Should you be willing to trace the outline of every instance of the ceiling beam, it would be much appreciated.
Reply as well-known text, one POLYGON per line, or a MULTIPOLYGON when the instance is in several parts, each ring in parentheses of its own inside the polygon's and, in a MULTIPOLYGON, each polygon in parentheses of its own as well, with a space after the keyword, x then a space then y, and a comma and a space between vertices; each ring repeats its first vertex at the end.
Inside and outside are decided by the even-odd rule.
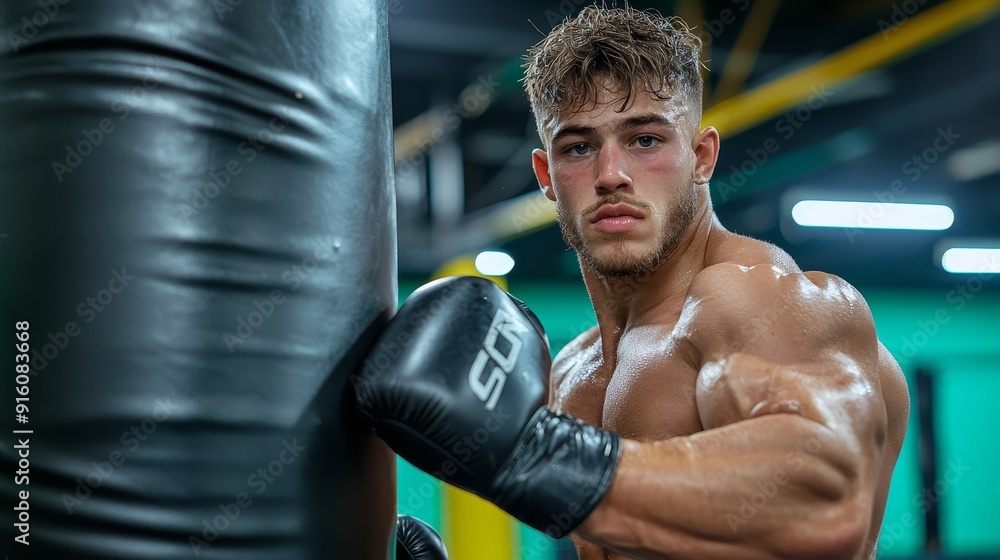
MULTIPOLYGON (((895 63, 929 46, 968 28, 986 21, 1000 12, 1000 0, 951 0, 914 16, 889 31, 881 31, 809 66, 722 102, 706 110, 702 122, 717 127, 723 136, 731 136, 768 120, 807 100, 816 87, 836 85, 869 71, 895 63)), ((497 241, 514 239, 556 223, 556 216, 551 204, 539 193, 520 197, 511 203, 496 205, 495 218, 489 221, 497 241), (502 214, 513 211, 518 216, 531 218, 506 219, 502 214)))
POLYGON ((703 122, 715 126, 723 136, 732 135, 752 127, 804 102, 822 86, 831 87, 860 74, 892 64, 958 32, 985 21, 1000 12, 1000 0, 951 0, 914 16, 894 27, 888 27, 812 65, 715 105, 705 111, 703 122))

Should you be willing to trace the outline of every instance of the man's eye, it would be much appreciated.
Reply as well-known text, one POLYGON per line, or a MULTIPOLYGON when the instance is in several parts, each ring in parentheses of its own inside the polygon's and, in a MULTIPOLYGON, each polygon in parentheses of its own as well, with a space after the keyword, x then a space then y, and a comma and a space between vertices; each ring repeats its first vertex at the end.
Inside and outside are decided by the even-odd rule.
POLYGON ((650 136, 642 136, 636 139, 636 145, 642 148, 647 148, 652 147, 658 143, 658 139, 654 137, 650 136))
POLYGON ((572 155, 580 155, 578 156, 586 155, 589 151, 589 146, 586 144, 575 144, 568 148, 567 152, 572 155))

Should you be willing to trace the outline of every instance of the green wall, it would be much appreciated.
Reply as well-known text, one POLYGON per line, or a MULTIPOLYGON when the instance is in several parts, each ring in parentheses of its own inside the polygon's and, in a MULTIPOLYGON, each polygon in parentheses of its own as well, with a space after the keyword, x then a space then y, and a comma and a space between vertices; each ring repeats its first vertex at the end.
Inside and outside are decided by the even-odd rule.
POLYGON ((957 290, 931 292, 863 290, 872 308, 880 338, 899 361, 910 382, 912 403, 910 426, 891 489, 879 549, 887 555, 907 554, 915 550, 923 540, 922 516, 928 501, 938 499, 941 510, 942 550, 948 553, 1000 553, 1000 518, 995 504, 1000 503, 1000 485, 994 477, 1000 469, 1000 421, 996 399, 1000 392, 1000 293, 972 292, 979 284, 964 277, 956 277, 956 286, 965 287, 970 299, 957 290), (937 441, 938 486, 930 496, 921 494, 914 374, 918 367, 929 368, 934 374, 935 397, 933 403, 937 441))
MULTIPOLYGON (((870 304, 881 340, 898 359, 910 383, 912 404, 909 431, 896 469, 885 514, 879 552, 886 557, 916 555, 923 540, 923 510, 928 500, 939 500, 941 511, 942 552, 955 554, 1000 553, 1000 515, 995 505, 1000 502, 1000 484, 993 475, 1000 471, 1000 404, 996 404, 1000 388, 1000 278, 983 283, 974 277, 955 276, 955 288, 936 291, 911 291, 876 289, 860 289, 870 304), (938 472, 937 491, 929 496, 922 495, 917 440, 916 395, 913 381, 917 367, 929 368, 934 374, 938 472)), ((554 353, 577 334, 595 323, 594 313, 582 283, 513 282, 508 289, 534 310, 544 324, 554 353)), ((548 560, 555 557, 554 548, 532 530, 521 533, 524 560, 548 560)), ((400 510, 410 514, 406 501, 412 484, 423 485, 425 495, 436 483, 402 463, 400 478, 400 510)), ((435 501, 418 502, 424 509, 412 513, 440 520, 435 501)), ((413 282, 400 282, 401 299, 418 285, 413 282)))

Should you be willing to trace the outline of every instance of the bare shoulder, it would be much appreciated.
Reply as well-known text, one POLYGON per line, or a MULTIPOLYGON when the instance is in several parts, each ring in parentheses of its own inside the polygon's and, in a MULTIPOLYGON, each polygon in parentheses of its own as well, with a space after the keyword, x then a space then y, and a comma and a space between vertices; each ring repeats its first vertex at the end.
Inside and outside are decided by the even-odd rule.
POLYGON ((773 264, 746 265, 733 263, 720 263, 708 267, 696 275, 689 286, 685 309, 691 323, 692 339, 702 351, 732 353, 734 345, 758 348, 770 359, 781 361, 800 358, 805 353, 823 348, 852 349, 851 355, 865 355, 873 359, 878 359, 878 343, 870 310, 862 295, 852 285, 835 275, 814 271, 787 270, 773 264))
POLYGON ((594 326, 584 331, 562 348, 552 361, 552 373, 553 377, 564 374, 573 369, 586 357, 602 335, 595 324, 594 326))
POLYGON ((830 434, 842 434, 840 463, 847 468, 862 456, 877 457, 877 451, 885 448, 894 459, 904 438, 909 402, 905 379, 896 361, 878 340, 871 311, 859 290, 835 275, 815 271, 803 272, 792 260, 769 252, 763 243, 749 250, 744 240, 735 240, 721 262, 716 262, 698 273, 691 281, 682 313, 684 333, 696 351, 699 370, 696 398, 703 426, 711 429, 765 414, 784 413, 800 415, 830 428, 830 434))
POLYGON ((768 263, 747 266, 739 263, 726 262, 709 266, 694 276, 688 291, 688 296, 704 300, 712 300, 728 298, 745 302, 740 308, 774 304, 779 301, 809 305, 845 305, 849 308, 857 304, 864 304, 864 311, 868 311, 862 295, 850 284, 838 276, 818 271, 808 271, 790 270, 768 263), (754 296, 767 298, 759 301, 749 300, 741 296, 754 296))
POLYGON ((598 326, 594 325, 577 336, 563 347, 556 356, 555 361, 562 359, 568 359, 579 352, 583 349, 589 347, 598 340, 600 336, 598 326))

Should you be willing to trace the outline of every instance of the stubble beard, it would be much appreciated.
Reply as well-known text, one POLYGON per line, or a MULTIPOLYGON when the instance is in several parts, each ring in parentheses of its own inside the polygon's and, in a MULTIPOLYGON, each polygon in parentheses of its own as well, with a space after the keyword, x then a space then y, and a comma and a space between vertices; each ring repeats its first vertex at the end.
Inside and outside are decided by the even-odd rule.
POLYGON ((626 240, 621 237, 613 240, 610 255, 599 259, 584 240, 582 232, 583 217, 605 204, 627 203, 641 209, 648 217, 653 213, 649 205, 640 203, 618 193, 612 194, 586 210, 579 216, 571 216, 562 206, 557 204, 558 221, 565 243, 574 250, 585 264, 601 276, 613 278, 635 278, 645 276, 651 272, 668 256, 676 249, 693 220, 695 212, 695 198, 693 188, 689 196, 685 197, 676 205, 669 208, 661 230, 651 247, 643 253, 633 255, 628 248, 626 240))

